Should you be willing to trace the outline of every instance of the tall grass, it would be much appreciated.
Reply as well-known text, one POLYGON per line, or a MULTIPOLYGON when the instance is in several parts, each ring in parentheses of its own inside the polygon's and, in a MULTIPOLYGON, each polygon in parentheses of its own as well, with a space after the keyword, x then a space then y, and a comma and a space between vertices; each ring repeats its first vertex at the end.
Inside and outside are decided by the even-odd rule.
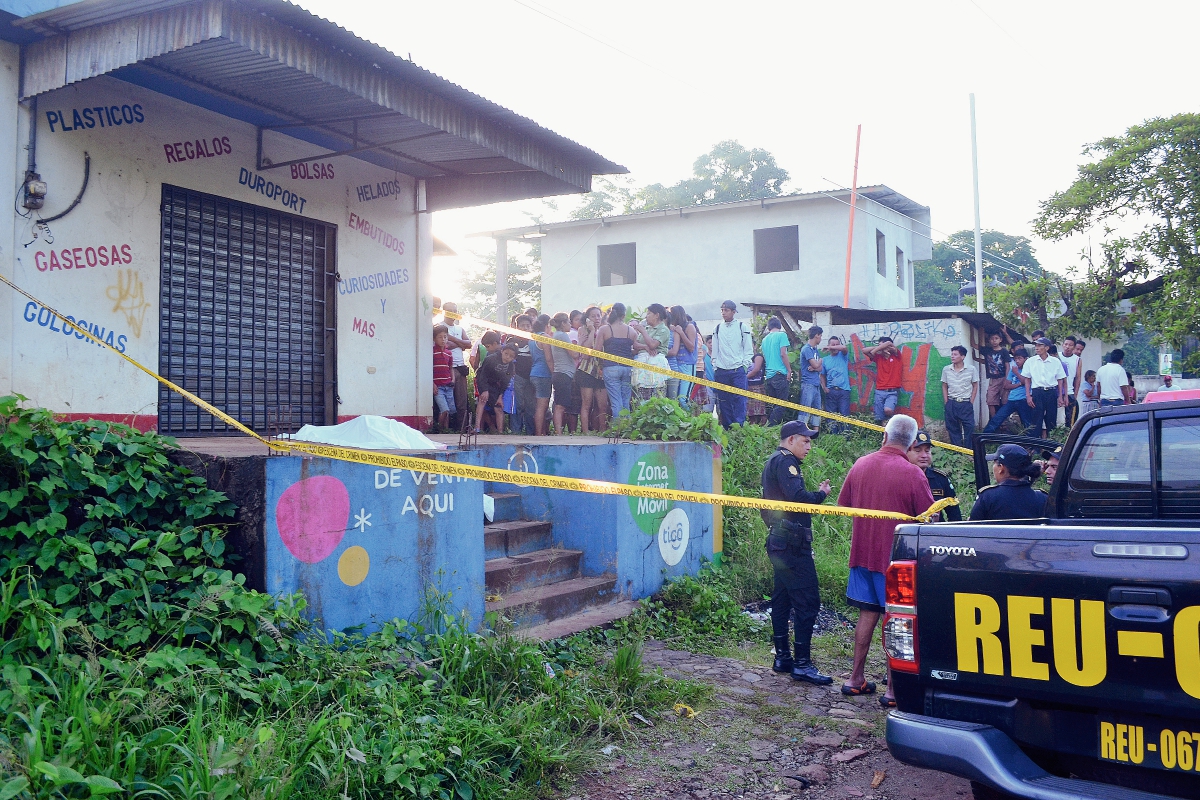
POLYGON ((0 669, 0 796, 48 798, 116 793, 146 798, 359 798, 402 797, 474 800, 539 794, 578 762, 589 740, 626 731, 629 713, 649 714, 695 696, 695 689, 642 671, 639 642, 619 643, 611 660, 583 638, 551 646, 504 636, 473 635, 456 619, 444 617, 435 636, 399 621, 370 636, 325 638, 303 630, 288 659, 250 680, 197 658, 191 648, 159 647, 136 658, 76 654, 56 648, 33 664, 7 658, 0 669))

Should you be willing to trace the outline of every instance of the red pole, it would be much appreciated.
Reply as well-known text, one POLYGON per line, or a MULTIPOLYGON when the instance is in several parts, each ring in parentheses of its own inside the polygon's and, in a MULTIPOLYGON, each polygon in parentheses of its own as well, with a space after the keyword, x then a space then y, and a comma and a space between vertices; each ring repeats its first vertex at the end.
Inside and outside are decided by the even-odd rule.
POLYGON ((857 192, 857 177, 861 136, 861 123, 857 128, 855 154, 850 204, 850 208, 844 286, 843 307, 849 308, 852 251, 857 192))

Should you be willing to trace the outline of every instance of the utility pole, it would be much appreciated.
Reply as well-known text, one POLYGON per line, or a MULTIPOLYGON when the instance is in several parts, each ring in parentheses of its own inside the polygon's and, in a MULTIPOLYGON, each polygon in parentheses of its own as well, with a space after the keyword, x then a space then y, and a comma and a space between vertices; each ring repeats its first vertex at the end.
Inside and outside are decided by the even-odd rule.
POLYGON ((849 309, 849 303, 851 279, 851 264, 857 193, 857 177, 861 137, 861 123, 857 128, 855 153, 850 204, 850 210, 844 284, 843 307, 849 309))
POLYGON ((984 313, 984 270, 982 256, 982 248, 980 214, 979 174, 975 102, 975 95, 971 92, 970 99, 971 133, 975 223, 976 310, 980 313, 984 313))
POLYGON ((508 287, 509 279, 508 270, 507 239, 502 237, 496 237, 496 322, 501 325, 508 325, 508 287))

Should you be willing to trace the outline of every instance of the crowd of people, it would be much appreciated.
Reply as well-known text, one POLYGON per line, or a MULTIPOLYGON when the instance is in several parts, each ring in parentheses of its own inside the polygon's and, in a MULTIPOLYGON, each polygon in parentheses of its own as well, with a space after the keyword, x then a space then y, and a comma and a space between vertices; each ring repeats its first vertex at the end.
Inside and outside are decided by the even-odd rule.
MULTIPOLYGON (((1043 436, 1056 429, 1061 408, 1065 426, 1069 428, 1084 414, 1101 407, 1137 403, 1138 399, 1132 375, 1124 366, 1125 353, 1120 347, 1110 352, 1099 370, 1082 370, 1081 365, 1086 343, 1081 337, 1066 336, 1060 347, 1041 330, 1033 332, 1032 354, 1026 344, 1004 340, 1008 333, 991 332, 987 346, 978 350, 974 358, 984 365, 985 376, 988 382, 986 400, 992 415, 983 432, 996 432, 1014 415, 1018 418, 1020 433, 1031 436, 1043 436)), ((969 446, 973 430, 966 421, 952 429, 949 404, 954 375, 946 373, 954 364, 943 369, 943 394, 947 399, 947 426, 952 443, 969 446)), ((1172 377, 1164 376, 1164 389, 1171 389, 1172 377)))
MULTIPOLYGON (((433 360, 437 426, 442 430, 507 431, 524 435, 545 436, 553 429, 556 433, 600 433, 608 427, 608 419, 628 410, 635 395, 644 400, 659 394, 685 405, 698 401, 704 410, 713 410, 708 394, 684 378, 672 378, 518 335, 488 331, 473 343, 460 326, 448 321, 435 327, 433 360), (467 377, 474 371, 474 419, 470 419, 467 377)), ((509 327, 525 333, 535 334, 690 376, 701 374, 711 379, 716 361, 710 353, 711 337, 705 338, 682 306, 649 305, 640 319, 628 319, 626 306, 616 302, 605 312, 598 307, 546 315, 531 307, 511 318, 509 327)), ((444 303, 444 310, 458 312, 454 303, 444 303)))
MULTIPOLYGON (((488 331, 476 343, 451 319, 435 328, 434 378, 438 428, 445 430, 505 431, 506 418, 512 433, 541 436, 550 433, 599 433, 607 429, 609 419, 629 410, 634 398, 663 396, 717 415, 724 428, 747 422, 774 425, 796 418, 796 413, 765 398, 796 401, 805 407, 850 416, 850 352, 846 342, 813 324, 795 359, 792 342, 779 317, 770 317, 758 348, 750 323, 736 318, 737 304, 727 299, 721 306, 722 321, 706 336, 682 306, 648 305, 639 320, 631 317, 623 303, 547 315, 531 307, 511 318, 510 327, 682 374, 675 378, 516 335, 488 331), (763 396, 764 400, 705 387, 687 379, 695 376, 763 396), (468 375, 474 369, 474 419, 469 412, 468 375)), ((1040 331, 1034 331, 1031 344, 1014 341, 1007 329, 990 333, 985 347, 954 346, 940 377, 945 425, 950 443, 969 448, 976 429, 975 405, 981 391, 991 414, 983 432, 996 432, 1015 416, 1020 433, 1044 437, 1058 427, 1060 414, 1069 428, 1084 413, 1103 406, 1138 402, 1131 374, 1123 367, 1124 351, 1115 348, 1099 370, 1081 370, 1084 339, 1068 335, 1060 345, 1040 331)), ((883 424, 898 412, 904 362, 901 350, 889 336, 883 336, 860 351, 874 366, 873 417, 883 424)), ((826 430, 840 435, 847 425, 834 419, 826 430)), ((816 415, 799 416, 815 430, 823 421, 816 415)))

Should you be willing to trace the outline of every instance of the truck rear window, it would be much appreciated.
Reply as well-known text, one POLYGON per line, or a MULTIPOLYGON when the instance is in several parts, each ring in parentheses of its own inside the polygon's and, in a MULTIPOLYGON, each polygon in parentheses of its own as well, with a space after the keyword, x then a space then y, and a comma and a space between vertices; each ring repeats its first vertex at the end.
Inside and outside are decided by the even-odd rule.
POLYGON ((1164 519, 1180 519, 1193 520, 1200 519, 1200 417, 1191 416, 1159 419, 1158 423, 1160 440, 1158 473, 1159 481, 1159 515, 1164 519))
POLYGON ((1150 419, 1108 424, 1094 428, 1079 447, 1071 468, 1066 495, 1065 517, 1101 519, 1200 519, 1200 417, 1190 410, 1168 410, 1154 416, 1155 449, 1151 447, 1150 419), (1157 451, 1157 465, 1151 463, 1153 449, 1157 451))
POLYGON ((1114 484, 1119 486, 1142 485, 1150 487, 1150 453, 1148 429, 1145 420, 1133 423, 1115 424, 1098 429, 1081 449, 1071 479, 1072 485, 1084 489, 1116 488, 1114 484))
POLYGON ((1161 420, 1161 445, 1160 480, 1163 484, 1178 488, 1200 488, 1200 418, 1183 418, 1161 420))

